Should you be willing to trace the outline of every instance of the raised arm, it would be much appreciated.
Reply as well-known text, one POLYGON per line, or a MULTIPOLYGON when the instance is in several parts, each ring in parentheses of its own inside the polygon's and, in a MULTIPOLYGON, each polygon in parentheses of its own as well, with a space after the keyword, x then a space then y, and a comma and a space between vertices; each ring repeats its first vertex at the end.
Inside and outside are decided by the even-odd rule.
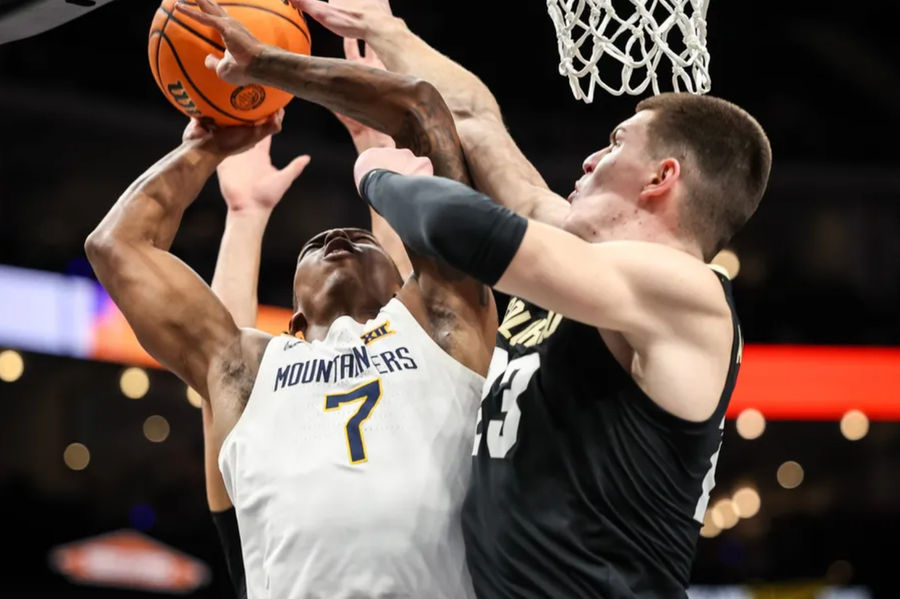
POLYGON ((621 334, 633 354, 618 357, 649 396, 673 414, 694 421, 708 418, 717 404, 730 364, 733 327, 729 306, 715 274, 699 258, 660 244, 627 241, 592 244, 544 223, 527 220, 491 202, 486 196, 458 183, 434 177, 409 177, 386 170, 371 170, 377 163, 397 169, 397 160, 384 160, 385 153, 365 153, 358 161, 357 172, 361 193, 391 224, 409 247, 424 255, 438 257, 454 267, 502 291, 597 328, 621 334))
MULTIPOLYGON (((371 230, 376 239, 392 259, 397 267, 404 281, 413 273, 412 264, 401 239, 385 220, 370 206, 369 210, 371 222, 371 230)), ((371 148, 392 148, 396 146, 393 138, 342 114, 334 112, 335 116, 345 127, 350 135, 358 155, 371 148)), ((360 53, 358 40, 353 39, 344 39, 344 46, 345 57, 349 60, 384 70, 384 66, 372 50, 367 47, 365 53, 360 53)))
POLYGON ((407 147, 418 155, 429 156, 436 171, 443 176, 462 181, 469 180, 452 116, 435 87, 424 80, 397 74, 345 60, 298 55, 260 42, 238 21, 232 18, 213 0, 198 0, 199 10, 192 9, 182 3, 177 4, 179 10, 202 24, 215 28, 222 37, 228 50, 222 59, 210 54, 205 60, 208 67, 215 69, 220 78, 236 85, 255 83, 277 87, 305 100, 318 104, 391 136, 399 147, 407 147))
POLYGON ((245 152, 227 158, 217 168, 220 189, 227 206, 226 222, 211 287, 229 311, 239 327, 255 327, 257 319, 257 288, 263 235, 272 212, 295 179, 300 176, 310 160, 308 155, 299 156, 284 168, 279 170, 272 165, 270 155, 271 137, 267 137, 245 152))
POLYGON ((259 346, 258 340, 242 333, 227 310, 198 275, 168 251, 184 211, 194 200, 206 181, 224 157, 249 145, 281 128, 279 116, 258 127, 244 127, 208 133, 193 122, 182 145, 154 165, 130 186, 86 241, 86 252, 97 276, 131 325, 144 348, 161 363, 206 397, 246 382, 248 371, 254 371, 258 364, 246 365, 247 359, 259 346))
MULTIPOLYGON (((468 182, 467 169, 451 115, 436 89, 429 83, 345 60, 327 59, 298 55, 260 44, 238 21, 230 18, 214 0, 198 0, 199 12, 179 5, 179 9, 203 24, 214 27, 221 35, 228 49, 224 57, 208 56, 206 62, 222 78, 235 84, 254 82, 279 87, 303 99, 317 103, 391 136, 399 146, 428 157, 439 175, 468 182)), ((407 281, 399 297, 421 324, 455 359, 477 371, 486 371, 496 331, 496 308, 492 296, 486 287, 432 257, 410 253, 414 274, 407 281)))
POLYGON ((315 0, 291 0, 292 4, 337 34, 346 37, 363 39, 370 45, 390 71, 428 81, 435 86, 451 110, 474 184, 498 203, 524 216, 559 226, 569 209, 566 200, 549 189, 542 177, 517 146, 504 125, 499 107, 492 93, 478 77, 433 48, 409 30, 401 19, 392 17, 388 0, 343 0, 338 3, 315 0))

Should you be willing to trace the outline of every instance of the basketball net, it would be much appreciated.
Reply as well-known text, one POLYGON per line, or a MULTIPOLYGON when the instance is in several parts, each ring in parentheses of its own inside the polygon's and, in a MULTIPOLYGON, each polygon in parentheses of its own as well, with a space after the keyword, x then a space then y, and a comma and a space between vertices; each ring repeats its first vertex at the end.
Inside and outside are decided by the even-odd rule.
POLYGON ((711 83, 708 71, 710 58, 706 45, 706 12, 709 0, 546 0, 549 13, 557 32, 560 58, 560 74, 568 77, 575 98, 591 103, 597 85, 613 95, 640 95, 651 85, 654 95, 661 93, 657 70, 661 62, 671 65, 672 90, 700 94, 708 93, 711 83), (610 77, 605 73, 601 76, 600 68, 615 67, 617 62, 620 66, 620 78, 610 77), (675 28, 679 31, 669 38, 675 28))

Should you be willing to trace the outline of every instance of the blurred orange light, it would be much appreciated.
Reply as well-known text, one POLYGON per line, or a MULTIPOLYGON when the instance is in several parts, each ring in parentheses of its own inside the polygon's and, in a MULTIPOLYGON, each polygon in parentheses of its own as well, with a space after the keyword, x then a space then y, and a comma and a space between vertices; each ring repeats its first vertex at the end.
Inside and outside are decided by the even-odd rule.
POLYGON ((735 391, 727 413, 728 417, 735 417, 748 408, 755 408, 764 414, 767 419, 808 420, 840 420, 849 409, 861 410, 871 420, 900 420, 900 348, 800 346, 746 345, 744 349, 742 362, 735 391))

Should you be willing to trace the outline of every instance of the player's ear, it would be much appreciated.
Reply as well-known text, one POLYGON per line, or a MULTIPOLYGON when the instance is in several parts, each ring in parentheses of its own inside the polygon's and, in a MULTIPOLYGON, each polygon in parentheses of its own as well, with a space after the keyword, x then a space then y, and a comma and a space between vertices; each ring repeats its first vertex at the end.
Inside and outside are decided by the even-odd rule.
POLYGON ((640 199, 644 202, 652 202, 656 201, 670 193, 673 189, 680 177, 680 162, 675 158, 666 158, 658 163, 655 171, 649 182, 645 185, 640 194, 640 199))
POLYGON ((289 328, 289 333, 295 336, 299 333, 304 336, 308 325, 306 317, 302 312, 298 311, 291 317, 289 328))

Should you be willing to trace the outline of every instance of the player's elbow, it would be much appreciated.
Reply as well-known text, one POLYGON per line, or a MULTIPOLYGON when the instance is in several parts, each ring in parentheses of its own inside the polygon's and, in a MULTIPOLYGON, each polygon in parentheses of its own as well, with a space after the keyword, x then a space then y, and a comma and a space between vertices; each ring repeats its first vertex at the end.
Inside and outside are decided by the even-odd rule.
POLYGON ((409 108, 411 117, 415 119, 419 129, 443 128, 453 124, 453 116, 444 99, 436 87, 428 81, 421 79, 415 79, 409 83, 409 93, 412 103, 409 108))
POLYGON ((114 262, 121 253, 121 245, 111 232, 101 226, 96 229, 86 238, 84 247, 87 258, 96 271, 104 265, 114 262))

